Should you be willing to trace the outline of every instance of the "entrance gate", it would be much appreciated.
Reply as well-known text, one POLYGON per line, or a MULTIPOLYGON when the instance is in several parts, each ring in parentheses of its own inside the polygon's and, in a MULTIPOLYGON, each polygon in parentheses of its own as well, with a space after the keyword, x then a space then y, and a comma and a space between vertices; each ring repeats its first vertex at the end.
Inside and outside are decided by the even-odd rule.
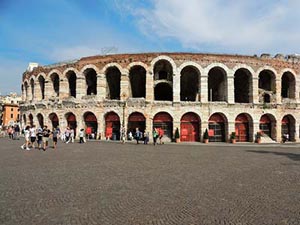
POLYGON ((153 128, 162 129, 164 132, 164 137, 167 137, 169 140, 170 141, 172 140, 173 126, 173 120, 172 118, 169 114, 165 112, 161 112, 156 114, 153 120, 153 128))
POLYGON ((236 139, 237 142, 248 142, 249 140, 249 122, 247 116, 245 114, 241 114, 239 115, 238 115, 235 121, 235 125, 236 139))
POLYGON ((209 122, 209 142, 225 142, 225 122, 223 117, 219 114, 214 114, 210 117, 209 122))
POLYGON ((120 140, 120 120, 119 116, 115 113, 113 112, 111 112, 107 114, 105 118, 106 127, 105 132, 105 136, 107 139, 116 140, 120 140))
POLYGON ((128 128, 127 132, 129 133, 131 130, 132 134, 134 134, 136 130, 136 128, 139 128, 139 131, 144 133, 145 129, 145 118, 143 114, 136 112, 135 112, 131 114, 128 119, 128 128))
POLYGON ((181 134, 180 136, 180 140, 184 142, 194 142, 199 141, 199 123, 200 123, 199 119, 197 115, 193 113, 186 113, 181 119, 180 130, 181 134))

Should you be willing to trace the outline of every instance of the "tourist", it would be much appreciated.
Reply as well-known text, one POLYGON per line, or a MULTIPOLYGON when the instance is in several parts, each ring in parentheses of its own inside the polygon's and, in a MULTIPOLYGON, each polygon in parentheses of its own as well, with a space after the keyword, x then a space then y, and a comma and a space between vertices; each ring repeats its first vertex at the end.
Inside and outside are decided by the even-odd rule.
POLYGON ((35 149, 36 134, 36 130, 35 125, 31 125, 33 126, 29 129, 30 133, 30 140, 32 148, 35 149))
POLYGON ((153 133, 153 144, 156 145, 157 143, 158 133, 157 128, 154 128, 153 133))
POLYGON ((43 149, 45 152, 48 146, 50 133, 51 133, 49 129, 48 130, 47 126, 44 126, 43 133, 43 149))
POLYGON ((30 137, 30 130, 29 132, 30 126, 26 126, 24 132, 25 141, 23 145, 20 147, 25 150, 25 149, 27 150, 31 150, 29 149, 30 137))
POLYGON ((37 130, 37 141, 39 150, 43 149, 42 148, 42 144, 43 134, 43 130, 40 126, 37 130))
POLYGON ((148 144, 149 140, 149 132, 145 130, 144 133, 144 144, 148 144))
POLYGON ((58 138, 59 134, 59 129, 57 128, 53 128, 52 135, 53 144, 53 148, 56 149, 57 147, 58 138))
POLYGON ((18 124, 16 124, 14 130, 14 139, 19 140, 20 130, 20 128, 18 124))
POLYGON ((132 141, 133 140, 133 136, 131 130, 128 135, 128 140, 132 141))
POLYGON ((139 128, 136 128, 135 137, 137 144, 139 144, 139 140, 141 139, 142 135, 140 131, 139 132, 139 128))
POLYGON ((161 144, 163 144, 162 139, 164 135, 164 131, 161 127, 158 131, 158 135, 160 143, 161 144))
POLYGON ((79 142, 80 144, 84 143, 84 137, 85 133, 84 135, 84 129, 80 129, 79 134, 79 142))
POLYGON ((73 128, 71 128, 70 131, 70 139, 71 143, 74 143, 75 135, 75 133, 73 128))

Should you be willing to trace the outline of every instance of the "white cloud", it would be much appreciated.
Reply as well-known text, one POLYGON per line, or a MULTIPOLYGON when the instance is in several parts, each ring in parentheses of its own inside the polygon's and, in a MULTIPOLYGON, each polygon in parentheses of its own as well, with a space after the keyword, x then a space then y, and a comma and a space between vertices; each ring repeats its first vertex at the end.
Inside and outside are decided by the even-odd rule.
POLYGON ((285 53, 292 53, 300 50, 299 37, 300 39, 300 27, 297 25, 300 20, 300 14, 297 12, 300 7, 300 2, 295 0, 279 1, 264 0, 260 1, 236 1, 230 0, 226 1, 218 0, 189 0, 185 2, 181 0, 152 0, 153 7, 149 8, 140 8, 134 10, 131 6, 131 12, 138 20, 137 24, 142 31, 148 36, 163 38, 172 38, 181 42, 184 47, 200 50, 205 46, 209 46, 215 49, 225 49, 230 52, 247 53, 256 53, 264 51, 272 53, 282 52, 285 53))

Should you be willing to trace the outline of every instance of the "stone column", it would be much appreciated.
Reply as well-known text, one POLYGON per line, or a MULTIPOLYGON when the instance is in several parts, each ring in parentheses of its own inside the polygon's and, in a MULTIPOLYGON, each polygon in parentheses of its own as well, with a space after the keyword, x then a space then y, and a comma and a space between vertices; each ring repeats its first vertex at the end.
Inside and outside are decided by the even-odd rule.
POLYGON ((300 101, 300 87, 299 89, 300 79, 298 74, 295 78, 295 83, 296 81, 295 86, 295 99, 298 104, 300 101))
POLYGON ((282 104, 281 91, 281 79, 276 79, 276 103, 278 104, 282 104))
POLYGON ((45 100, 47 100, 52 97, 52 92, 53 94, 52 89, 52 85, 51 81, 45 80, 45 85, 44 92, 45 100))
POLYGON ((180 102, 180 73, 176 72, 173 75, 173 102, 180 102))
MULTIPOLYGON (((205 70, 201 77, 199 78, 201 79, 200 82, 200 91, 199 89, 200 95, 200 99, 202 103, 207 103, 208 101, 208 71, 205 70)), ((203 133, 205 131, 204 129, 203 133)))
POLYGON ((153 73, 149 71, 147 71, 146 76, 146 101, 150 101, 151 103, 154 99, 154 86, 153 73))
POLYGON ((105 74, 97 74, 97 95, 100 100, 104 100, 106 97, 106 85, 105 74))
POLYGON ((259 120, 254 120, 253 123, 253 139, 255 143, 256 139, 256 135, 258 131, 259 132, 260 131, 259 126, 259 120))
POLYGON ((230 138, 231 133, 234 132, 235 132, 235 121, 228 121, 228 137, 226 138, 230 138))
POLYGON ((86 95, 86 87, 85 78, 82 76, 78 76, 76 82, 76 97, 77 99, 81 99, 82 97, 86 95))
POLYGON ((32 89, 30 84, 28 87, 27 96, 27 101, 32 101, 32 97, 33 97, 32 93, 32 89))
POLYGON ((42 95, 39 81, 37 81, 39 80, 35 81, 34 85, 35 89, 35 100, 40 101, 42 99, 42 95))
POLYGON ((123 102, 124 101, 129 97, 129 78, 128 73, 122 73, 121 77, 120 86, 120 98, 123 102))
POLYGON ((201 126, 200 131, 201 129, 200 136, 200 142, 203 142, 203 136, 206 129, 209 130, 208 127, 208 121, 201 121, 201 126))
POLYGON ((295 132, 294 133, 295 141, 298 142, 300 141, 299 132, 300 124, 298 120, 296 120, 295 125, 295 132))
POLYGON ((64 99, 69 97, 69 86, 68 79, 66 78, 64 78, 60 80, 59 97, 60 99, 64 99))
POLYGON ((253 102, 254 104, 258 104, 259 102, 259 98, 258 83, 258 79, 255 75, 254 73, 253 75, 254 77, 252 79, 252 94, 253 102))
POLYGON ((229 104, 233 104, 235 103, 234 94, 234 75, 231 70, 229 73, 228 71, 227 78, 227 101, 229 104))
MULTIPOLYGON (((280 143, 282 139, 281 131, 282 132, 281 120, 277 120, 279 121, 276 121, 275 130, 276 128, 276 141, 280 143)), ((271 133, 273 133, 272 130, 274 129, 271 129, 271 133)))

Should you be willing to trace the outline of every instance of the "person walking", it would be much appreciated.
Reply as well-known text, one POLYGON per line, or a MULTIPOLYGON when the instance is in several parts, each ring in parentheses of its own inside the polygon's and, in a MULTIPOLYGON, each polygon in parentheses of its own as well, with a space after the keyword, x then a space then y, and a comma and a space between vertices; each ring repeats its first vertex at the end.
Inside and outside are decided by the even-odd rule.
POLYGON ((149 140, 149 133, 146 129, 144 132, 144 144, 148 144, 149 140))
POLYGON ((142 137, 140 130, 139 132, 139 128, 136 128, 135 137, 137 144, 139 144, 139 140, 141 139, 141 135, 142 137))
POLYGON ((49 138, 51 132, 50 131, 47 127, 48 126, 44 126, 43 133, 43 149, 45 152, 48 146, 49 138))
POLYGON ((59 130, 57 128, 53 128, 52 135, 53 144, 53 148, 56 149, 57 147, 58 138, 59 134, 59 130))
POLYGON ((43 149, 42 148, 42 144, 43 134, 43 130, 40 126, 37 130, 37 142, 39 150, 43 149))
POLYGON ((14 136, 17 141, 18 139, 19 141, 20 129, 20 128, 18 124, 17 125, 16 123, 15 127, 14 131, 15 129, 14 136))
POLYGON ((20 147, 25 150, 25 149, 27 150, 31 150, 29 149, 30 137, 30 130, 29 132, 30 126, 26 126, 24 132, 25 141, 23 145, 20 147))
POLYGON ((31 146, 34 150, 35 148, 36 134, 36 130, 35 125, 31 125, 33 126, 29 129, 30 133, 30 138, 31 146))
POLYGON ((79 134, 79 142, 80 144, 84 143, 84 129, 80 129, 79 134))
POLYGON ((158 135, 160 143, 161 144, 163 144, 162 139, 164 135, 164 131, 161 127, 158 131, 158 135))
POLYGON ((74 129, 72 128, 71 127, 70 134, 70 139, 71 143, 74 143, 75 135, 74 129))
POLYGON ((153 144, 156 145, 157 143, 158 133, 157 128, 154 128, 153 133, 153 144))

